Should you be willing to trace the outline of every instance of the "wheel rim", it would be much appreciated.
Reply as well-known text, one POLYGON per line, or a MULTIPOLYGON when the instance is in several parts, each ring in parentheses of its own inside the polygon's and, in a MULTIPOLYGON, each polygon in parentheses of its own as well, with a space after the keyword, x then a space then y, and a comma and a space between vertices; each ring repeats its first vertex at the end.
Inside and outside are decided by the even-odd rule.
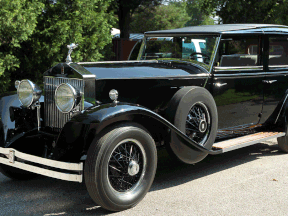
POLYGON ((126 192, 134 190, 142 181, 146 170, 146 155, 144 150, 140 142, 134 139, 125 139, 116 145, 111 154, 109 159, 108 166, 108 180, 111 186, 115 191, 120 192, 126 192))
POLYGON ((210 115, 207 107, 204 103, 200 102, 196 102, 198 103, 193 104, 187 116, 186 121, 186 135, 191 139, 197 143, 201 145, 205 144, 209 136, 211 129, 211 124, 210 115))

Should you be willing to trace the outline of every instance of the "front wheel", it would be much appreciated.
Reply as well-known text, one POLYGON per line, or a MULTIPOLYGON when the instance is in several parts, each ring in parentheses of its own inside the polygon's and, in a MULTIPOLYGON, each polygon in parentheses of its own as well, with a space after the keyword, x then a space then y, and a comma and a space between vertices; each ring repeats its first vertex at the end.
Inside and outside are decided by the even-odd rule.
POLYGON ((157 163, 157 156, 156 147, 153 138, 139 124, 122 124, 108 130, 99 140, 94 140, 91 145, 88 151, 84 171, 86 187, 90 195, 95 202, 104 208, 111 211, 121 211, 132 207, 142 200, 148 191, 154 179, 157 163))

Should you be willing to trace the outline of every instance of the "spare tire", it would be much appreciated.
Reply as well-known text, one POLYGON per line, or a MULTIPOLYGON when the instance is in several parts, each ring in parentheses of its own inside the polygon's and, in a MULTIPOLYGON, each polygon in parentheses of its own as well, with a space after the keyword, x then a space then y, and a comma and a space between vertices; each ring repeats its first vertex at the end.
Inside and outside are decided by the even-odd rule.
MULTIPOLYGON (((194 87, 186 87, 182 88, 176 92, 168 104, 166 111, 166 118, 196 143, 203 146, 208 149, 211 149, 217 135, 218 121, 217 107, 211 94, 205 88, 193 86, 194 87)), ((167 149, 170 154, 178 159, 182 162, 189 164, 194 164, 204 159, 208 154, 198 150, 192 149, 183 144, 180 137, 175 132, 171 131, 171 138, 167 149)))

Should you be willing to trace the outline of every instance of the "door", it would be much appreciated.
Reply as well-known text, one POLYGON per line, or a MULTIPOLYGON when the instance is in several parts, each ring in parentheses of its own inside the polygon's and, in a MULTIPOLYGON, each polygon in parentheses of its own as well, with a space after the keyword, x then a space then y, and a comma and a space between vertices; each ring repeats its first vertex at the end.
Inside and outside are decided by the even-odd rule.
POLYGON ((261 123, 264 123, 274 111, 278 105, 280 101, 285 95, 285 93, 288 88, 288 35, 277 35, 279 36, 271 35, 267 35, 266 37, 265 44, 264 48, 266 53, 267 65, 265 66, 265 70, 266 74, 264 82, 264 102, 261 123))
POLYGON ((242 126, 246 125, 257 124, 259 121, 263 103, 263 78, 264 80, 263 66, 261 58, 261 36, 243 36, 239 37, 231 36, 224 36, 221 40, 216 58, 216 63, 217 67, 214 68, 212 91, 217 107, 218 115, 218 128, 221 129, 242 126))

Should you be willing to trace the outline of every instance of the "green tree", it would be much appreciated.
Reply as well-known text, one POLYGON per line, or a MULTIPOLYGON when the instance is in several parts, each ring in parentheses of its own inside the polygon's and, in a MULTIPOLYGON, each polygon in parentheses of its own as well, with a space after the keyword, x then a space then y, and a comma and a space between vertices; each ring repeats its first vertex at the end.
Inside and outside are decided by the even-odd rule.
POLYGON ((161 0, 114 0, 115 5, 114 8, 118 17, 118 22, 119 28, 121 32, 120 34, 120 38, 129 38, 130 32, 130 26, 132 19, 131 19, 136 10, 141 11, 147 10, 151 11, 151 7, 152 8, 158 5, 163 1, 161 0))
POLYGON ((288 7, 288 0, 284 0, 280 1, 280 0, 276 2, 271 9, 268 15, 268 17, 271 22, 272 23, 279 24, 288 25, 288 13, 287 15, 288 7))
POLYGON ((67 45, 73 42, 79 44, 79 47, 73 51, 72 58, 74 62, 81 61, 97 61, 104 57, 106 50, 103 48, 112 41, 111 29, 117 20, 112 12, 107 12, 112 0, 76 0, 72 1, 62 0, 53 1, 39 0, 36 3, 41 5, 41 13, 36 16, 36 25, 32 34, 25 38, 21 44, 21 48, 15 52, 11 50, 19 63, 19 68, 11 74, 11 80, 28 78, 41 84, 43 82, 42 77, 43 72, 50 68, 57 63, 65 61, 67 54, 67 45))
POLYGON ((189 26, 208 25, 214 25, 214 21, 211 17, 211 15, 210 13, 206 14, 201 10, 201 7, 203 3, 203 0, 186 0, 186 10, 189 16, 190 16, 190 20, 185 24, 185 26, 189 26))
POLYGON ((42 10, 43 4, 36 1, 22 0, 1 0, 0 3, 0 82, 1 88, 0 93, 4 92, 8 89, 10 82, 10 73, 20 67, 20 61, 17 57, 16 53, 21 53, 21 43, 26 40, 32 35, 35 30, 37 23, 37 17, 41 14, 42 10))
POLYGON ((211 13, 209 13, 203 12, 202 8, 201 8, 203 4, 203 0, 169 0, 165 2, 167 3, 165 4, 170 4, 175 5, 179 7, 185 8, 185 9, 187 13, 190 18, 186 23, 185 26, 189 26, 208 25, 214 25, 214 21, 211 16, 211 13))
POLYGON ((220 17, 223 23, 275 23, 282 23, 287 22, 287 0, 247 0, 243 1, 235 0, 203 0, 202 10, 207 14, 211 13, 211 11, 216 11, 215 15, 220 17))
POLYGON ((147 31, 159 30, 172 29, 184 27, 185 23, 189 20, 189 16, 186 12, 185 7, 180 6, 175 4, 170 4, 168 5, 160 5, 153 8, 138 12, 133 16, 133 20, 131 24, 131 32, 138 33, 143 33, 147 31))

